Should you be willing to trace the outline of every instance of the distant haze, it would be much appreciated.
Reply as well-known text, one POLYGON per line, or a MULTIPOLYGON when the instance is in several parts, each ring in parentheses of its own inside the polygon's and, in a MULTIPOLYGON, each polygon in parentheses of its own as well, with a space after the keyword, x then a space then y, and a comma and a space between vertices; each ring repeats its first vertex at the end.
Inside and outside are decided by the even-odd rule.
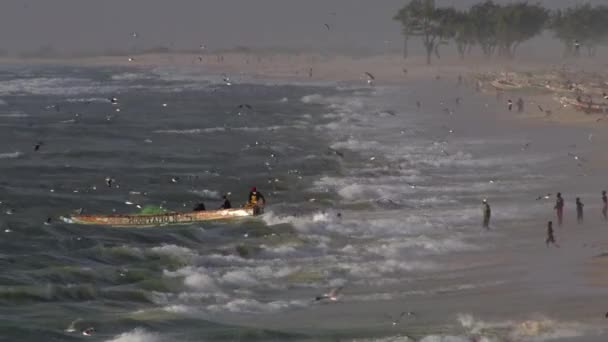
MULTIPOLYGON (((226 48, 237 46, 268 47, 288 47, 310 50, 321 49, 366 49, 376 51, 399 48, 401 40, 399 24, 391 20, 396 11, 408 1, 401 0, 164 0, 0 0, 0 50, 15 52, 36 49, 44 45, 50 45, 59 51, 67 52, 94 51, 99 52, 109 49, 140 49, 161 46, 177 49, 196 49, 203 43, 211 49, 226 48), (137 32, 140 37, 132 38, 131 32, 137 32), (325 24, 330 24, 331 30, 326 29, 325 24)), ((437 0, 438 5, 468 6, 479 1, 471 0, 437 0)), ((581 1, 555 0, 539 1, 546 6, 555 7, 572 5, 581 1)), ((597 0, 590 3, 605 3, 607 0, 597 0)))

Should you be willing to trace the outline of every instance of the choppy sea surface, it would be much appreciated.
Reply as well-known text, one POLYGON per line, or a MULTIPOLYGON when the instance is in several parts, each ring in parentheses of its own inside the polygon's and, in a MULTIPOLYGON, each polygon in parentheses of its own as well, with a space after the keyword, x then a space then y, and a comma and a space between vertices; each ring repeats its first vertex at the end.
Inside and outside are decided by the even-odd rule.
POLYGON ((599 217, 602 171, 583 163, 591 141, 585 128, 566 128, 548 124, 524 125, 501 117, 504 105, 449 80, 405 83, 399 86, 266 80, 233 75, 229 86, 220 75, 189 67, 138 68, 43 66, 2 66, 0 80, 0 341, 419 341, 430 342, 493 341, 606 341, 601 300, 608 291, 588 284, 583 262, 603 252, 599 247, 587 248, 587 244, 605 237, 599 217), (242 205, 251 186, 263 192, 269 204, 262 218, 146 229, 119 229, 63 224, 58 218, 80 208, 89 213, 134 213, 138 206, 153 205, 184 212, 202 200, 209 209, 220 205, 222 194, 229 193, 234 205, 242 205), (536 197, 562 190, 567 201, 566 227, 555 232, 562 248, 549 250, 544 244, 546 221, 552 217, 552 201, 536 197), (577 228, 571 214, 575 195, 587 202, 587 224, 577 228), (492 226, 488 232, 481 227, 481 200, 486 197, 493 207, 492 226), (343 286, 337 302, 316 302, 314 297, 343 286), (80 333, 91 326, 95 329, 91 337, 80 333), (106 186, 106 176, 115 180, 111 187, 106 186))

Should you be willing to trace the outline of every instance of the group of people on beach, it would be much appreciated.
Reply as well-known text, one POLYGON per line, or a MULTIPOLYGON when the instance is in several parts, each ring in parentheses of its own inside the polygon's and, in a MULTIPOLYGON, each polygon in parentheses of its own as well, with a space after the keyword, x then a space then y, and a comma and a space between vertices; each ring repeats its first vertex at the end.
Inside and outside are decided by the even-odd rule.
MULTIPOLYGON (((558 226, 562 226, 563 222, 563 216, 565 204, 564 198, 563 198, 561 193, 557 193, 554 208, 556 212, 557 222, 558 226)), ((482 202, 482 210, 483 220, 482 227, 486 229, 490 229, 491 208, 487 200, 485 198, 482 202)), ((551 245, 559 247, 554 236, 553 221, 548 221, 547 226, 547 232, 546 243, 547 247, 551 245)), ((577 223, 582 224, 584 220, 584 205, 579 196, 575 201, 576 207, 577 223)), ((608 220, 608 196, 606 191, 602 191, 602 216, 604 220, 608 220)))

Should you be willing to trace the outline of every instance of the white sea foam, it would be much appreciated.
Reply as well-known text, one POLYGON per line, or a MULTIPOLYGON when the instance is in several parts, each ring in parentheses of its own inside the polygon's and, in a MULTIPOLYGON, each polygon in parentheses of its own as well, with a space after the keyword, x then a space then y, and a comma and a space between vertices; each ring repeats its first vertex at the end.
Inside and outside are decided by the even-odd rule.
POLYGON ((18 158, 23 155, 23 153, 18 151, 17 152, 1 153, 0 154, 0 159, 11 159, 18 158))
POLYGON ((223 127, 209 127, 211 128, 207 128, 185 129, 181 130, 177 129, 163 130, 156 130, 152 133, 165 134, 178 134, 189 135, 220 132, 225 132, 227 128, 223 127))
POLYGON ((216 304, 208 306, 207 309, 211 311, 222 312, 245 313, 253 314, 258 313, 272 313, 294 307, 304 307, 307 303, 304 301, 281 301, 261 302, 254 299, 235 299, 223 304, 216 304))
POLYGON ((109 103, 109 99, 108 98, 94 97, 88 97, 84 98, 71 98, 66 100, 66 102, 73 103, 89 103, 87 102, 96 103, 109 103))
POLYGON ((137 328, 131 331, 123 333, 112 338, 113 339, 106 340, 106 342, 158 342, 162 341, 160 335, 153 333, 147 331, 141 328, 137 328))
POLYGON ((78 78, 48 78, 43 77, 39 78, 30 78, 16 79, 5 81, 0 84, 0 94, 15 95, 23 94, 44 95, 66 95, 71 96, 81 94, 89 94, 110 93, 115 92, 118 88, 93 81, 88 79, 78 78))
POLYGON ((197 256, 197 253, 188 248, 174 245, 161 245, 163 246, 154 247, 149 250, 154 254, 163 255, 176 258, 185 261, 189 261, 193 259, 197 256))
POLYGON ((16 118, 29 117, 29 115, 24 113, 20 113, 16 112, 17 113, 0 113, 0 117, 12 118, 16 118))
POLYGON ((542 317, 521 321, 508 321, 490 322, 479 320, 468 314, 459 314, 458 320, 462 327, 468 330, 471 334, 480 335, 494 335, 495 331, 500 330, 507 330, 506 340, 534 342, 568 338, 573 338, 592 335, 598 335, 606 329, 576 322, 560 322, 548 318, 542 317))
POLYGON ((153 77, 149 74, 139 73, 126 72, 126 73, 117 74, 111 76, 111 79, 115 81, 134 81, 148 79, 152 78, 153 77))
POLYGON ((222 197, 218 191, 212 190, 205 189, 201 190, 192 190, 191 192, 203 198, 203 199, 218 200, 222 198, 222 197))
POLYGON ((403 238, 394 238, 377 241, 375 245, 366 247, 369 252, 389 258, 398 258, 414 252, 421 252, 435 254, 443 254, 461 251, 468 251, 480 249, 479 247, 464 242, 457 238, 432 238, 421 235, 422 236, 403 238))
POLYGON ((301 100, 301 102, 308 104, 324 104, 325 102, 325 97, 319 94, 310 94, 312 95, 307 95, 302 97, 301 100))
POLYGON ((201 290, 216 291, 218 287, 212 275, 212 272, 202 267, 197 268, 195 267, 189 266, 180 269, 176 271, 169 271, 165 270, 164 275, 168 277, 183 277, 185 285, 193 289, 197 290, 201 290))

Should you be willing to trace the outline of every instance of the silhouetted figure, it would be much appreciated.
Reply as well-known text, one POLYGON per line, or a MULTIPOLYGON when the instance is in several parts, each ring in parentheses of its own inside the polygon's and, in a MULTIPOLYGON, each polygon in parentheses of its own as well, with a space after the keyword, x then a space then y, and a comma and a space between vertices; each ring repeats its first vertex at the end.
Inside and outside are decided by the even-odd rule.
POLYGON ((228 195, 224 195, 223 197, 224 201, 220 209, 230 209, 232 208, 231 203, 227 196, 228 195))
POLYGON ((490 228, 491 208, 489 204, 485 198, 482 203, 483 221, 483 228, 488 229, 490 228))
POLYGON ((202 203, 197 204, 194 208, 193 211, 197 212, 201 211, 205 211, 206 209, 204 203, 200 202, 202 203))
POLYGON ((521 113, 524 111, 524 100, 521 98, 520 97, 517 101, 517 110, 520 114, 521 113))
POLYGON ((512 111, 513 103, 513 102, 510 98, 507 102, 508 106, 508 110, 511 111, 512 111))
POLYGON ((556 211, 558 221, 558 225, 561 226, 563 222, 563 215, 564 201, 561 195, 561 193, 558 193, 556 197, 556 203, 554 208, 556 211))
POLYGON ((606 191, 602 191, 602 202, 603 204, 602 209, 602 213, 604 220, 608 220, 608 197, 606 193, 606 191))
POLYGON ((583 223, 583 209, 584 205, 581 201, 577 196, 576 201, 577 220, 577 221, 579 224, 583 223))
POLYGON ((556 242, 553 229, 552 221, 548 221, 547 232, 546 245, 548 248, 550 244, 552 244, 557 247, 559 248, 559 246, 556 242))

